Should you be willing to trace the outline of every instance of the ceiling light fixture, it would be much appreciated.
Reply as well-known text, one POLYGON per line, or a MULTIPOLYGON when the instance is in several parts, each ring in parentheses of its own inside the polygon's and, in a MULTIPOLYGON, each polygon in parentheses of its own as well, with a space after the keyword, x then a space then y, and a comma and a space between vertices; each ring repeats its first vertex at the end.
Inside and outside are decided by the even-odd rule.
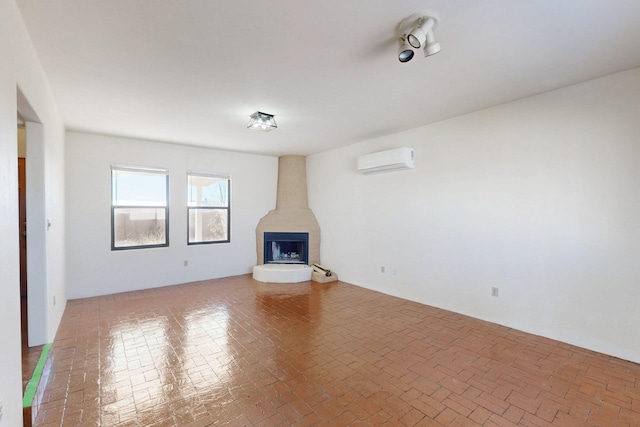
POLYGON ((421 16, 416 20, 408 18, 401 22, 399 27, 401 36, 401 44, 398 53, 399 60, 404 63, 410 61, 414 55, 413 49, 424 48, 425 57, 433 55, 441 51, 439 42, 436 41, 433 31, 436 27, 438 22, 435 18, 428 16, 421 16))
POLYGON ((247 127, 249 129, 255 130, 259 130, 267 132, 277 128, 276 121, 275 123, 274 115, 257 111, 251 115, 249 123, 247 127))

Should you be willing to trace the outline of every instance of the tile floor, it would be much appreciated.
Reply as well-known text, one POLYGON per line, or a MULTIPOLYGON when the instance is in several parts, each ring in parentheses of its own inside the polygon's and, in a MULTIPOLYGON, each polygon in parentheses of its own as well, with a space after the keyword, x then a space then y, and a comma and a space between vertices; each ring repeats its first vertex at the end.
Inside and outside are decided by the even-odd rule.
POLYGON ((640 365, 420 304, 406 301, 344 283, 263 284, 246 275, 157 289, 69 301, 52 350, 53 368, 35 426, 143 426, 276 425, 507 426, 636 426, 640 425, 640 365))

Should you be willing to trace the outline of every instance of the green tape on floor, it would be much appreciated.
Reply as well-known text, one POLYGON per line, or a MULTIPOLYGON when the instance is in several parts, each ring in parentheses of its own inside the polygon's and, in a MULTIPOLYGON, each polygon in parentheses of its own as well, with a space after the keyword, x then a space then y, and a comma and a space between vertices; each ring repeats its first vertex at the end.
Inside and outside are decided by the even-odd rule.
POLYGON ((44 345, 39 359, 35 369, 31 378, 26 388, 25 393, 23 399, 23 408, 31 407, 38 386, 41 379, 46 360, 51 346, 50 342, 49 344, 44 345))

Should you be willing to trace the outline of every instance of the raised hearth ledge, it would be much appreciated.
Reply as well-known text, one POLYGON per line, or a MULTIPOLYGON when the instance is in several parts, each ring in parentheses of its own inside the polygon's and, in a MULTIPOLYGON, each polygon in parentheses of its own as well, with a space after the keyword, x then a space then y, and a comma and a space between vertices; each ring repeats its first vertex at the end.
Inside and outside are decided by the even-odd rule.
POLYGON ((297 283, 311 280, 313 269, 307 265, 272 264, 262 264, 253 267, 253 279, 261 282, 276 283, 297 283))

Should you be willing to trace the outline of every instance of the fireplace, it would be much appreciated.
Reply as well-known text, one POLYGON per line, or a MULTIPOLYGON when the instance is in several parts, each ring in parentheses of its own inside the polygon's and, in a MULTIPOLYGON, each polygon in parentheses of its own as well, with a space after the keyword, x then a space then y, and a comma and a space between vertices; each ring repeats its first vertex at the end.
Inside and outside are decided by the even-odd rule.
POLYGON ((278 178, 276 198, 276 209, 269 211, 265 216, 261 218, 256 229, 256 261, 258 265, 267 264, 277 264, 273 267, 283 267, 283 264, 302 265, 310 265, 314 263, 320 263, 320 227, 313 213, 308 206, 306 171, 306 157, 292 155, 278 157, 278 178), (265 241, 268 233, 284 234, 286 236, 301 234, 305 236, 304 250, 298 246, 302 244, 297 236, 294 240, 277 238, 279 242, 286 241, 295 242, 291 248, 283 248, 280 242, 280 249, 265 241), (271 257, 266 252, 275 250, 281 254, 286 253, 288 257, 290 252, 293 257, 282 258, 276 261, 270 261, 271 257))
POLYGON ((309 233, 303 232, 264 232, 264 264, 308 264, 308 251, 309 233))
POLYGON ((306 171, 306 157, 290 155, 278 157, 278 177, 276 199, 276 208, 260 219, 256 231, 257 265, 253 267, 253 278, 258 281, 269 283, 297 283, 312 280, 323 283, 338 280, 334 272, 331 276, 316 274, 310 265, 320 263, 320 226, 308 205, 306 171))

